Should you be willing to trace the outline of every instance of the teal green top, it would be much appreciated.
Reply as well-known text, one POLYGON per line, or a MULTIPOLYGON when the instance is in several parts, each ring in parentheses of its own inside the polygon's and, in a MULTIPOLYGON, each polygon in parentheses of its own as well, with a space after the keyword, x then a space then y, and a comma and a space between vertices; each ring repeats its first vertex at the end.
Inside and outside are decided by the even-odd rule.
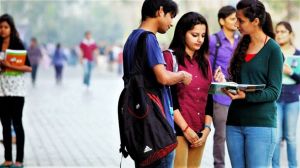
POLYGON ((278 98, 281 92, 282 76, 283 61, 284 57, 278 44, 271 38, 258 53, 248 62, 243 62, 241 70, 241 83, 246 84, 266 84, 264 91, 248 92, 246 94, 246 99, 233 100, 230 106, 227 121, 227 125, 240 126, 268 127, 276 127, 276 119, 277 115, 275 102, 278 98))

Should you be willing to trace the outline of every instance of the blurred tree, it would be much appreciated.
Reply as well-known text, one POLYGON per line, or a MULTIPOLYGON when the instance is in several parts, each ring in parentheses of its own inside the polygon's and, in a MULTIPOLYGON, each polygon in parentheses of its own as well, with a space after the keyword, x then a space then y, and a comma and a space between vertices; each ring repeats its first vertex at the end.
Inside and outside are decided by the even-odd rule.
POLYGON ((286 20, 289 21, 293 19, 299 19, 299 14, 300 0, 292 0, 278 1, 272 0, 274 1, 267 0, 263 0, 264 3, 268 3, 273 10, 280 13, 285 12, 285 16, 282 16, 282 20, 286 20))
POLYGON ((1 11, 9 13, 13 16, 18 27, 26 27, 26 32, 25 41, 29 41, 32 36, 36 36, 38 40, 43 43, 55 43, 60 42, 65 45, 72 46, 79 43, 79 42, 83 37, 85 31, 90 30, 92 33, 95 40, 105 40, 111 42, 119 41, 125 31, 121 23, 123 18, 117 17, 115 10, 111 10, 111 6, 115 6, 114 2, 104 1, 100 4, 99 1, 28 1, 20 0, 16 1, 2 0, 0 7, 1 11))

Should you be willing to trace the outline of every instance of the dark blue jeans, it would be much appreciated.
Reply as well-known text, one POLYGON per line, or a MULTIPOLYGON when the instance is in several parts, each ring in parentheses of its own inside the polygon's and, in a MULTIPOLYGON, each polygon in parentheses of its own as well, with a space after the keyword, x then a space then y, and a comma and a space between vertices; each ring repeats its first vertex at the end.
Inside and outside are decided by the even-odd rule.
POLYGON ((31 74, 32 84, 35 84, 37 72, 38 66, 38 64, 33 64, 32 66, 31 64, 32 70, 31 74))
MULTIPOLYGON (((174 155, 174 151, 172 152, 165 157, 158 161, 157 161, 151 165, 150 165, 146 167, 142 167, 145 168, 172 168, 173 166, 174 155)), ((142 168, 138 166, 136 162, 135 167, 138 168, 142 168)))

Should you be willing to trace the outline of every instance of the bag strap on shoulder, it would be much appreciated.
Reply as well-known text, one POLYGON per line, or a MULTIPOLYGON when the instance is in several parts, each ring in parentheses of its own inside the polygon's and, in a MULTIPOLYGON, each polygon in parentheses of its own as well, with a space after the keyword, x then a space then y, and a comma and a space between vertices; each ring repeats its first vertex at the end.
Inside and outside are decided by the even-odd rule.
POLYGON ((223 45, 222 44, 219 36, 216 32, 214 35, 216 37, 216 41, 215 50, 214 59, 212 68, 213 72, 215 70, 216 62, 218 55, 219 48, 223 45))
POLYGON ((172 56, 172 60, 173 64, 172 62, 173 72, 178 72, 178 65, 176 57, 176 55, 175 55, 173 50, 171 49, 167 49, 167 50, 172 56))

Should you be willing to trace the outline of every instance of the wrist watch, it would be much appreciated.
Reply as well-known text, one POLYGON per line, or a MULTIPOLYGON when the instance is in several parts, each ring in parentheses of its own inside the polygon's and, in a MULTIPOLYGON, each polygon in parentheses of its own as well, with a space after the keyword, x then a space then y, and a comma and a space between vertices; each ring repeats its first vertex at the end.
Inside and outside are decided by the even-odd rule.
POLYGON ((206 125, 205 123, 204 128, 208 128, 211 132, 211 126, 207 124, 206 125))

